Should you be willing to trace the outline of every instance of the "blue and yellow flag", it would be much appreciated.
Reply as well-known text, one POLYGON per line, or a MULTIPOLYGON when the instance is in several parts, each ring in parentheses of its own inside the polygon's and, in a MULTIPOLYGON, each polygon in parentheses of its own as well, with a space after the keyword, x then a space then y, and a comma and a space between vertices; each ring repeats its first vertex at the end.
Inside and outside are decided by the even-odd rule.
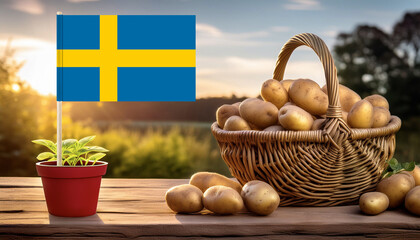
POLYGON ((57 15, 57 101, 195 101, 196 57, 195 16, 191 15, 57 15))

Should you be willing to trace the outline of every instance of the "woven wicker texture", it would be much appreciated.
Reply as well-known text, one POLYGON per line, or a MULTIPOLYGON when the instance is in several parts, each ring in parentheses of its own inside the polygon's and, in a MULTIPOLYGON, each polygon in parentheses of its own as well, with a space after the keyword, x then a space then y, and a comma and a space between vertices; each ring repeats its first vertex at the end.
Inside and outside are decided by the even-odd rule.
POLYGON ((298 47, 304 45, 313 49, 323 64, 328 91, 329 105, 323 130, 311 131, 282 131, 274 132, 252 131, 227 131, 220 129, 216 122, 210 127, 219 144, 221 155, 232 173, 242 184, 255 179, 267 182, 277 190, 281 198, 280 206, 329 206, 351 204, 356 203, 360 195, 373 190, 380 179, 381 174, 387 165, 386 161, 393 156, 395 148, 395 134, 401 126, 401 120, 393 115, 388 125, 380 128, 364 129, 350 129, 342 118, 338 89, 339 85, 336 69, 331 55, 325 43, 317 36, 313 34, 305 33, 294 36, 283 47, 279 55, 273 78, 282 81, 289 56, 298 47))

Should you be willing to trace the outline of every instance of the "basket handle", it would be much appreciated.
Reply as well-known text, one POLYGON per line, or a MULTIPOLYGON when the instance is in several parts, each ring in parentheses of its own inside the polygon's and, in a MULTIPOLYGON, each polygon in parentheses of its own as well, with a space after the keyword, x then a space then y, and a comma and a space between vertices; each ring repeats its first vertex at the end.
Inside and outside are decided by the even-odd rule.
POLYGON ((293 51, 298 47, 304 45, 310 47, 318 56, 323 65, 326 81, 328 93, 329 104, 326 115, 327 118, 342 118, 342 114, 339 99, 339 83, 337 77, 337 71, 332 57, 328 48, 322 39, 316 35, 311 33, 303 33, 294 36, 283 46, 279 54, 275 69, 273 74, 273 78, 280 81, 283 79, 286 65, 293 51))

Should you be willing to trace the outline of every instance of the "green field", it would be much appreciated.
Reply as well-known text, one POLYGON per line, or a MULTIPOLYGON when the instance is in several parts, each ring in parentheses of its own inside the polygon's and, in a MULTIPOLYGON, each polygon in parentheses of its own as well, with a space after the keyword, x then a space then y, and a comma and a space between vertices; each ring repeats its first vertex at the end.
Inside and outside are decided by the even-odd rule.
POLYGON ((218 172, 225 175, 230 176, 229 170, 221 158, 217 143, 210 130, 211 123, 189 122, 142 122, 106 122, 75 124, 71 131, 71 136, 78 138, 84 136, 80 133, 85 132, 84 135, 95 134, 91 130, 95 129, 98 136, 94 143, 105 147, 110 150, 105 160, 109 162, 109 169, 106 177, 141 178, 187 178, 197 171, 211 171, 218 172))

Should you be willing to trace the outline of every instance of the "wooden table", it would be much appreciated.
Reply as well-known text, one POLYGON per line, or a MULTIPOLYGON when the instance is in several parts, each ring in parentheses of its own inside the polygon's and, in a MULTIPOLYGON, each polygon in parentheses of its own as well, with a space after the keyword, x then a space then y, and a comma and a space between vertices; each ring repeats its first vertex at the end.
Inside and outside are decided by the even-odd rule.
POLYGON ((305 237, 311 239, 326 239, 391 238, 420 239, 420 217, 412 216, 404 210, 389 211, 377 216, 365 216, 360 213, 358 206, 330 207, 329 208, 287 207, 278 208, 272 215, 264 217, 258 216, 248 213, 242 213, 232 216, 216 216, 205 210, 201 214, 189 215, 174 214, 166 205, 164 198, 165 191, 175 185, 186 183, 188 180, 160 179, 103 179, 97 214, 82 218, 66 218, 56 217, 48 214, 40 178, 0 178, 0 239, 52 239, 56 238, 77 239, 88 237, 92 239, 121 239, 126 238, 153 239, 163 239, 230 238, 242 237, 248 239, 301 239, 305 237))

